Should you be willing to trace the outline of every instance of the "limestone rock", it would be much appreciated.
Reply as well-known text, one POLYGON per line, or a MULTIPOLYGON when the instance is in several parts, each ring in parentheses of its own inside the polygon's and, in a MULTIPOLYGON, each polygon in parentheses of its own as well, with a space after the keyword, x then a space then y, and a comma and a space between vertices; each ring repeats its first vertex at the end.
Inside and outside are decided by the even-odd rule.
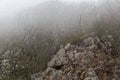
MULTIPOLYGON (((61 48, 57 53, 51 60, 48 64, 48 67, 44 73, 44 78, 41 76, 40 75, 38 80, 117 80, 116 67, 114 60, 112 57, 113 53, 112 44, 110 42, 106 41, 102 41, 98 36, 95 35, 93 36, 86 37, 82 39, 81 40, 74 43, 69 43, 64 47, 61 48)), ((35 80, 34 78, 33 80, 35 80)))

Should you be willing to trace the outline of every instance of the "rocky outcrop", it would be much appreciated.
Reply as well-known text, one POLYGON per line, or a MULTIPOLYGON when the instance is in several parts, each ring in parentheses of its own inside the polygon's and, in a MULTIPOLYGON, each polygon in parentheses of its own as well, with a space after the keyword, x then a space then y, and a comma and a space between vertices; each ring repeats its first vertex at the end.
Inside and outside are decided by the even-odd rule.
POLYGON ((87 37, 85 37, 79 40, 72 43, 68 43, 65 47, 61 47, 61 49, 56 53, 58 54, 54 55, 50 62, 49 61, 48 66, 45 72, 39 75, 38 78, 32 80, 118 80, 117 77, 117 65, 116 67, 115 62, 112 56, 113 56, 117 53, 115 53, 110 42, 102 41, 98 36, 94 35, 91 36, 87 37))

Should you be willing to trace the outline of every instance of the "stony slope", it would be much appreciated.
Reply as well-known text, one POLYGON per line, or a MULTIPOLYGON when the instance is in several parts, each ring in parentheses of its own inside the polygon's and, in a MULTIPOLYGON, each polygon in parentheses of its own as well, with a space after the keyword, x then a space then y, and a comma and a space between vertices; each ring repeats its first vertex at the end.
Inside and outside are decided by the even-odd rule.
POLYGON ((45 72, 42 73, 38 73, 31 76, 32 80, 120 80, 118 79, 117 78, 117 66, 115 64, 115 60, 114 62, 113 56, 116 55, 116 54, 113 48, 111 43, 106 41, 102 41, 98 36, 94 35, 90 35, 88 38, 88 36, 84 37, 83 38, 73 42, 74 43, 68 43, 65 47, 61 46, 61 48, 57 53, 57 54, 53 56, 52 60, 48 63, 48 66, 45 72))

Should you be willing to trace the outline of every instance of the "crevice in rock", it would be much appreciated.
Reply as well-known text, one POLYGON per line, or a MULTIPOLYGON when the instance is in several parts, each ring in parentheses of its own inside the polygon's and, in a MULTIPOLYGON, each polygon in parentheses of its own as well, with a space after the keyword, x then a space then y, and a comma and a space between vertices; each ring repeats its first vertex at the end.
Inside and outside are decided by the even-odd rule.
POLYGON ((57 70, 61 70, 62 69, 64 65, 62 63, 61 65, 53 66, 52 68, 56 69, 57 70))

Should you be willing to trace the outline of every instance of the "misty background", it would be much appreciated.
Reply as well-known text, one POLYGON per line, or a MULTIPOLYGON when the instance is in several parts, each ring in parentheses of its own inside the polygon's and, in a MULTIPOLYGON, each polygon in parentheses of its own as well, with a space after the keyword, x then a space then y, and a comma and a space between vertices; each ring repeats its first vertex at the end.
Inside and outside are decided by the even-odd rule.
MULTIPOLYGON (((1 0, 0 3, 0 31, 1 39, 7 38, 14 35, 18 36, 19 35, 24 35, 28 30, 32 29, 33 33, 34 31, 33 30, 38 30, 38 32, 50 33, 55 39, 59 39, 61 37, 57 35, 61 35, 62 37, 69 34, 69 35, 73 34, 78 33, 78 34, 82 32, 83 34, 89 28, 93 27, 94 23, 105 18, 106 19, 110 18, 112 19, 118 20, 120 16, 119 13, 119 8, 120 8, 119 4, 119 0, 115 1, 116 0, 68 0, 28 0, 10 0, 12 1, 6 0, 1 0)), ((118 23, 119 21, 115 22, 118 23)))
MULTIPOLYGON (((31 26, 31 27, 40 26, 38 27, 45 29, 43 30, 50 28, 55 31, 57 31, 53 29, 60 27, 63 30, 68 30, 69 32, 68 28, 72 29, 73 27, 78 26, 83 28, 81 29, 87 28, 85 27, 90 27, 91 23, 101 18, 101 17, 113 15, 117 17, 118 19, 119 15, 119 0, 115 1, 116 0, 68 0, 70 1, 66 0, 10 0, 12 1, 6 0, 1 0, 0 3, 0 31, 2 35, 6 35, 15 34, 23 32, 23 29, 21 32, 21 29, 27 28, 31 26), (17 33, 14 33, 15 31, 17 33), (50 25, 52 26, 49 26, 50 25)), ((74 27, 73 31, 75 29, 74 27)), ((42 29, 41 31, 43 31, 42 29)))
POLYGON ((119 0, 118 1, 112 0, 77 0, 10 0, 12 1, 6 0, 1 0, 0 3, 0 28, 1 32, 6 33, 11 29, 13 29, 13 27, 18 28, 20 28, 14 24, 16 24, 22 22, 26 23, 26 24, 30 22, 31 19, 33 24, 34 22, 38 23, 35 21, 38 21, 39 25, 41 23, 43 24, 48 22, 48 23, 52 24, 53 21, 55 26, 61 26, 68 23, 64 22, 65 21, 66 21, 70 23, 75 25, 80 18, 82 19, 81 23, 84 24, 84 20, 89 26, 90 24, 89 19, 92 19, 93 22, 95 19, 105 15, 116 13, 119 14, 118 12, 114 12, 119 10, 119 0), (23 18, 20 22, 19 18, 23 18), (33 19, 37 19, 38 17, 38 20, 34 21, 33 19), (87 19, 89 23, 87 23, 85 19, 87 19), (57 22, 54 22, 55 20, 57 22), (40 21, 41 20, 43 21, 40 21))

